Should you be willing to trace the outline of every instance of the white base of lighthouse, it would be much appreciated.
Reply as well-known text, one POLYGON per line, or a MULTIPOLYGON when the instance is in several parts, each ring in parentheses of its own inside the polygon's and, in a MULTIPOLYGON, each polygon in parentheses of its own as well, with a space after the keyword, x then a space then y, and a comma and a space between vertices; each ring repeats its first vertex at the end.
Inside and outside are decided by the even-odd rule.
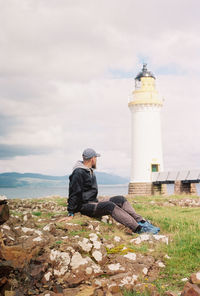
POLYGON ((134 186, 130 186, 136 188, 143 187, 143 191, 150 194, 151 174, 154 171, 163 171, 162 146, 161 131, 160 114, 161 106, 156 104, 141 104, 139 105, 132 105, 130 106, 132 118, 132 132, 131 165, 131 175, 130 184, 134 184, 134 186))

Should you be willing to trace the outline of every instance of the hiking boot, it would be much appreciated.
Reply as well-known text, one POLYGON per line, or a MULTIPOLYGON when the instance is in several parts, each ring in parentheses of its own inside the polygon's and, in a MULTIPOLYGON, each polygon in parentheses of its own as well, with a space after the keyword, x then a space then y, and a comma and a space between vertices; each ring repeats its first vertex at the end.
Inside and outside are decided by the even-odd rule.
POLYGON ((135 233, 140 234, 142 229, 142 227, 143 226, 139 225, 138 226, 134 232, 135 233))
POLYGON ((142 228, 140 231, 140 233, 144 233, 145 232, 149 233, 156 234, 160 231, 160 228, 152 225, 152 224, 147 221, 143 222, 145 223, 139 222, 138 223, 142 228))
POLYGON ((134 232, 134 233, 141 234, 147 232, 149 232, 147 228, 140 225, 139 225, 134 232))

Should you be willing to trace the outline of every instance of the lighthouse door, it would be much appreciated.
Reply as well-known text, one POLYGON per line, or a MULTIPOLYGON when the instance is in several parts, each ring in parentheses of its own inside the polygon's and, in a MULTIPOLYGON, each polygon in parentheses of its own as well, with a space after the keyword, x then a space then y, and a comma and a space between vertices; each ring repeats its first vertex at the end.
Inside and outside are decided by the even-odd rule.
POLYGON ((152 164, 151 167, 151 171, 154 172, 158 172, 159 170, 159 165, 157 164, 152 164))

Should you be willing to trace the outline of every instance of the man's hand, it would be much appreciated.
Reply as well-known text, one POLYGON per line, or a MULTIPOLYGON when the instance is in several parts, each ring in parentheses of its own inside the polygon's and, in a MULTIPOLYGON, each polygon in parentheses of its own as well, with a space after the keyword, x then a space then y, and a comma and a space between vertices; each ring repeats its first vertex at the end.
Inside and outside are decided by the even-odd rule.
POLYGON ((75 217, 73 216, 67 216, 69 217, 65 217, 58 220, 57 222, 67 222, 73 219, 75 217))

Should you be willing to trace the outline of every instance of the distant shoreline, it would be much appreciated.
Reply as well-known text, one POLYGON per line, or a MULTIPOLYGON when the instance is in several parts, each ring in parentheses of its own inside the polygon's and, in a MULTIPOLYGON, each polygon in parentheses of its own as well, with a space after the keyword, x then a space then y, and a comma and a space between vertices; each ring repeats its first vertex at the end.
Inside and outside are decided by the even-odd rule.
MULTIPOLYGON (((0 195, 6 195, 8 199, 17 198, 21 199, 26 198, 41 198, 49 196, 58 196, 67 197, 68 195, 68 186, 66 185, 67 186, 55 187, 40 187, 28 186, 13 188, 0 188, 0 195)), ((128 184, 123 184, 109 185, 105 184, 107 185, 99 185, 98 188, 98 195, 101 196, 127 195, 128 191, 128 184)))
MULTIPOLYGON (((46 175, 31 173, 23 173, 11 172, 9 173, 1 173, 0 176, 0 188, 10 188, 27 187, 33 186, 34 188, 37 187, 60 187, 67 186, 69 181, 69 177, 68 175, 62 176, 54 176, 46 175)), ((122 184, 124 185, 128 184, 129 180, 128 178, 121 177, 116 175, 100 172, 95 172, 96 177, 97 179, 97 183, 100 185, 118 185, 122 184)))

